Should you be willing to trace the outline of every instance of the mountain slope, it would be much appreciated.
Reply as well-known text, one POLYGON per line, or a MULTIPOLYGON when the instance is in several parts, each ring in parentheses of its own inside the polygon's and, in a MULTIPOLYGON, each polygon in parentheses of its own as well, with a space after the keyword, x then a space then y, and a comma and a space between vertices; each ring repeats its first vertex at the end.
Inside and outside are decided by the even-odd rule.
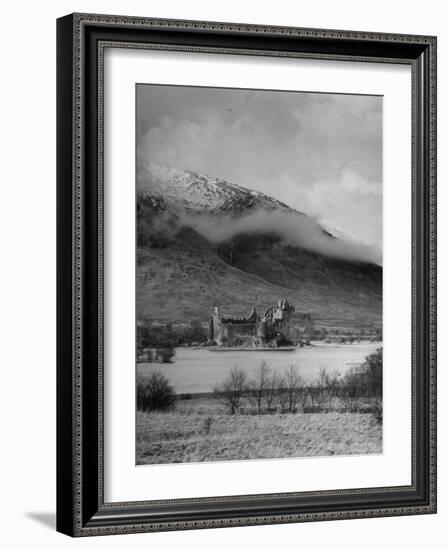
MULTIPOLYGON (((189 217, 185 217, 185 210, 194 218, 205 214, 218 223, 219 216, 232 217, 236 224, 253 212, 296 212, 288 206, 262 194, 251 192, 223 181, 194 174, 177 169, 153 168, 147 180, 138 182, 137 317, 169 321, 207 320, 214 304, 220 304, 227 315, 240 316, 246 314, 254 305, 263 310, 285 296, 300 312, 310 312, 318 324, 335 327, 381 326, 382 268, 372 263, 337 258, 286 242, 283 236, 272 226, 241 232, 218 242, 211 238, 212 231, 199 231, 189 217)), ((326 234, 326 238, 330 244, 339 240, 326 234)), ((297 216, 308 218, 305 214, 297 212, 297 216)))

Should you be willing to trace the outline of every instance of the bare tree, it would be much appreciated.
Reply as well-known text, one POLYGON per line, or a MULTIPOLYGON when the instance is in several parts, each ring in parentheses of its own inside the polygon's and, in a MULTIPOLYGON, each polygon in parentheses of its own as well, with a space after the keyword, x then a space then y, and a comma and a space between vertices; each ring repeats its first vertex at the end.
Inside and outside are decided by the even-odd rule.
POLYGON ((304 396, 304 384, 303 379, 300 375, 297 368, 293 365, 289 365, 286 369, 282 381, 280 395, 280 399, 282 410, 286 410, 290 412, 295 412, 300 401, 304 396))
POLYGON ((349 412, 358 412, 360 405, 362 396, 365 394, 365 390, 360 369, 356 367, 353 367, 348 370, 343 379, 341 385, 340 397, 344 405, 345 409, 349 412))
POLYGON ((331 409, 333 408, 333 402, 334 398, 339 398, 341 390, 341 375, 339 371, 335 371, 335 372, 331 374, 327 374, 325 380, 328 399, 328 408, 331 409))
POLYGON ((273 411, 276 400, 279 397, 280 389, 282 385, 282 381, 281 376, 273 372, 269 378, 266 389, 265 396, 266 407, 267 411, 273 411))
POLYGON ((270 378, 270 368, 268 364, 265 360, 262 360, 258 369, 249 384, 247 394, 251 406, 254 413, 261 414, 268 390, 270 378))
POLYGON ((224 403, 224 404, 231 414, 236 414, 238 411, 245 394, 247 387, 247 376, 244 370, 237 367, 234 367, 230 372, 228 377, 220 384, 215 387, 214 392, 215 397, 224 403))
POLYGON ((330 378, 325 369, 321 368, 315 381, 308 386, 308 392, 311 402, 312 409, 315 410, 320 411, 326 407, 330 407, 333 394, 331 386, 330 378))

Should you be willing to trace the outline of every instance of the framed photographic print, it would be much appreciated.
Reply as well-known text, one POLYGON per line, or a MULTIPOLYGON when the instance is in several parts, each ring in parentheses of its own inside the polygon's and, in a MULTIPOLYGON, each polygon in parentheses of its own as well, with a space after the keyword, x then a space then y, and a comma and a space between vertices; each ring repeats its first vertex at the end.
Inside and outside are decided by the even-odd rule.
POLYGON ((58 19, 58 137, 58 453, 57 530, 77 536, 432 513, 436 512, 436 37, 81 14, 58 19))

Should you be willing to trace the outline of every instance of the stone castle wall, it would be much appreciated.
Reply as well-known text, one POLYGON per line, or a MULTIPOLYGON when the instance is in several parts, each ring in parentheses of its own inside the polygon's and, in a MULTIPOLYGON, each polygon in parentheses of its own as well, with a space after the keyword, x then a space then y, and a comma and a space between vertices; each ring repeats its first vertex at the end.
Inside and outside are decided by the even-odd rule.
POLYGON ((294 307, 288 303, 287 299, 279 300, 278 305, 270 307, 261 317, 256 311, 255 308, 249 317, 240 319, 225 318, 221 315, 220 308, 216 305, 210 324, 210 329, 209 340, 220 346, 246 346, 257 347, 270 346, 282 341, 291 341, 294 335, 291 326, 291 321, 294 311, 294 307))

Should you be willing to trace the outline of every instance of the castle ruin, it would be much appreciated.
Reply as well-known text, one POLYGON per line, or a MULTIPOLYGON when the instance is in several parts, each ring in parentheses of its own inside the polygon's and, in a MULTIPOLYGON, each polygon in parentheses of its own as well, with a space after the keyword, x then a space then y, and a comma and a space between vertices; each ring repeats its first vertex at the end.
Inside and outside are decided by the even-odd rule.
POLYGON ((261 317, 254 308, 249 317, 237 319, 233 318, 226 318, 222 316, 219 306, 215 306, 212 318, 209 323, 209 340, 219 346, 231 347, 235 346, 252 347, 277 347, 292 344, 293 336, 291 321, 295 309, 286 298, 278 301, 277 305, 268 308, 261 317))

